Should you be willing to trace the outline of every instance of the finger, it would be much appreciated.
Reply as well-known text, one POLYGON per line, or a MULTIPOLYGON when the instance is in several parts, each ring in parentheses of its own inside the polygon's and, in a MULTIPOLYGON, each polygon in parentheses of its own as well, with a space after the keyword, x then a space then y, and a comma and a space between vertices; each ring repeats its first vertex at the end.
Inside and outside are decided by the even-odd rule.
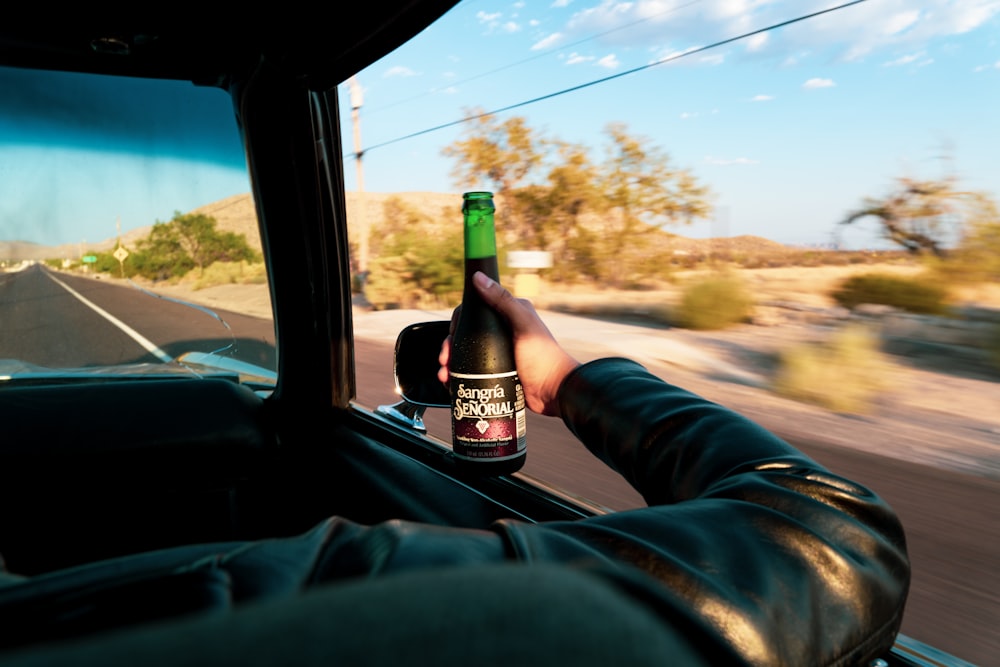
POLYGON ((480 294, 487 303, 508 320, 515 332, 525 332, 533 331, 545 327, 538 318, 536 311, 529 301, 516 298, 504 287, 481 272, 477 272, 474 276, 474 283, 480 294))
POLYGON ((443 341, 438 359, 440 366, 437 373, 437 376, 440 382, 447 385, 449 382, 449 372, 448 365, 450 358, 450 353, 452 338, 450 335, 443 341))
POLYGON ((518 302, 508 290, 482 272, 476 272, 473 277, 475 286, 483 298, 489 305, 502 314, 513 323, 519 316, 518 302))
POLYGON ((450 352, 452 341, 452 336, 450 335, 444 339, 438 358, 439 364, 443 367, 447 367, 450 359, 450 352))

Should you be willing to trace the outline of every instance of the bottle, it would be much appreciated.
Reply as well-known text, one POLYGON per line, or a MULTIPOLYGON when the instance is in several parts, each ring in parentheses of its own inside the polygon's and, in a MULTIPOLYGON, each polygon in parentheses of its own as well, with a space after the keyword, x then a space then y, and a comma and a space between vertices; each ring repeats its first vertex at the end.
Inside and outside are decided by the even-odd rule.
POLYGON ((463 196, 465 268, 462 304, 454 331, 449 362, 453 452, 461 471, 490 476, 510 474, 521 468, 526 458, 526 408, 523 390, 516 370, 511 332, 506 320, 481 298, 473 283, 474 273, 481 271, 499 283, 494 216, 495 209, 491 192, 467 192, 463 196))

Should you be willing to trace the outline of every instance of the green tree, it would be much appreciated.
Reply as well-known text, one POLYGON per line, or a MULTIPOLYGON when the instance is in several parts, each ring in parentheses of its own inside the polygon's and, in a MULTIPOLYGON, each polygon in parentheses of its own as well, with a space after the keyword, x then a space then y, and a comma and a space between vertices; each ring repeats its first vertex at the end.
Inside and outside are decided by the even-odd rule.
POLYGON ((946 256, 948 240, 960 232, 967 223, 970 214, 981 206, 983 199, 982 193, 958 190, 954 179, 948 178, 940 180, 919 180, 907 177, 899 177, 894 190, 881 199, 866 198, 858 209, 849 213, 840 224, 847 225, 868 218, 876 218, 881 226, 883 237, 913 254, 929 254, 939 257, 946 256))
POLYGON ((155 280, 164 280, 181 276, 195 267, 195 262, 185 250, 174 227, 169 223, 157 221, 153 226, 148 236, 137 243, 137 252, 130 257, 130 263, 140 275, 155 280))
POLYGON ((651 235, 661 232, 665 226, 690 223, 711 214, 710 194, 707 187, 699 184, 690 171, 673 166, 668 155, 644 137, 630 135, 622 123, 612 123, 605 129, 610 140, 598 185, 602 203, 601 218, 603 227, 605 266, 610 272, 602 278, 620 285, 630 279, 626 267, 637 267, 637 254, 645 254, 645 245, 651 235))
POLYGON ((169 222, 156 222, 147 238, 140 241, 136 253, 128 259, 137 272, 154 280, 160 280, 180 276, 195 268, 202 270, 213 262, 220 261, 236 262, 241 261, 259 261, 259 256, 249 245, 244 235, 218 231, 215 218, 201 214, 184 214, 177 212, 169 222))
POLYGON ((664 263, 649 260, 648 240, 669 225, 684 224, 711 214, 710 193, 689 171, 673 166, 667 154, 644 138, 631 136, 623 124, 612 124, 606 128, 610 141, 605 161, 600 166, 590 160, 589 148, 545 137, 528 127, 525 118, 515 117, 502 122, 473 109, 463 137, 442 152, 458 161, 452 173, 459 187, 491 187, 498 198, 498 231, 504 248, 526 247, 551 251, 561 260, 551 272, 566 278, 575 276, 592 278, 621 285, 655 270, 664 263))
POLYGON ((499 229, 503 230, 508 244, 530 236, 529 222, 533 200, 514 197, 514 191, 528 183, 528 178, 542 163, 547 142, 528 126, 525 117, 512 117, 503 121, 478 109, 470 109, 465 115, 470 119, 463 132, 463 137, 443 150, 443 155, 456 159, 452 174, 457 185, 463 189, 488 187, 498 198, 507 202, 507 207, 497 211, 499 229))
POLYGON ((253 261, 257 260, 256 254, 248 245, 245 236, 229 232, 221 232, 217 230, 217 221, 212 217, 202 214, 183 214, 176 212, 169 225, 180 246, 201 270, 215 261, 253 261))
POLYGON ((373 259, 370 265, 370 272, 364 286, 365 297, 374 308, 456 305, 460 299, 464 278, 463 266, 464 250, 461 224, 442 224, 426 213, 405 204, 397 198, 390 198, 383 207, 383 219, 373 227, 372 244, 373 259))
POLYGON ((545 142, 528 126, 524 117, 512 117, 502 122, 493 115, 486 114, 480 109, 470 109, 465 116, 471 120, 466 124, 463 137, 443 150, 443 155, 457 159, 452 174, 457 184, 462 187, 482 187, 485 180, 496 194, 506 194, 521 184, 532 171, 541 163, 545 142))

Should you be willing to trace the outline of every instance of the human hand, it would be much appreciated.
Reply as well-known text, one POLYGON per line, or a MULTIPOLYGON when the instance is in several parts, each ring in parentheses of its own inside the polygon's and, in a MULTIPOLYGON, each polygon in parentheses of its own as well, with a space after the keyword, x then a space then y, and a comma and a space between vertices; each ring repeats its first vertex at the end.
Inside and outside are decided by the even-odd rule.
MULTIPOLYGON (((559 416, 560 412, 557 397, 558 390, 563 379, 580 364, 561 347, 528 300, 516 298, 507 290, 480 271, 474 275, 474 285, 484 300, 507 320, 512 329, 515 359, 518 375, 525 393, 526 404, 530 410, 544 415, 559 416)), ((439 357, 441 368, 438 373, 439 381, 448 383, 448 362, 450 357, 451 339, 449 334, 442 347, 439 357)), ((457 319, 457 308, 451 322, 452 333, 457 319)))

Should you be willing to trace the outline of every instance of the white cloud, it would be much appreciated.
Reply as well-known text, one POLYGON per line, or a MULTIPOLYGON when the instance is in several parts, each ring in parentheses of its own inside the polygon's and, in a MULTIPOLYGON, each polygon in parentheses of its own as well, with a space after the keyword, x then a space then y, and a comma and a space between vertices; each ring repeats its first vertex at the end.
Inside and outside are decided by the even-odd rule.
POLYGON ((753 97, 750 101, 757 102, 764 102, 773 100, 775 98, 771 95, 763 94, 758 94, 753 97))
POLYGON ((680 119, 685 120, 698 117, 700 115, 696 112, 682 112, 679 116, 680 119))
POLYGON ((721 166, 744 165, 750 165, 759 164, 759 160, 744 157, 732 158, 720 158, 712 156, 705 156, 704 163, 721 166))
POLYGON ((975 67, 973 71, 978 72, 986 71, 990 69, 996 69, 1000 70, 1000 60, 991 65, 983 65, 975 67))
POLYGON ((748 51, 754 52, 762 50, 767 44, 769 40, 769 37, 767 33, 759 33, 748 38, 745 43, 748 51))
POLYGON ((926 56, 925 52, 912 53, 914 54, 905 55, 890 61, 883 63, 883 67, 889 67, 911 65, 918 67, 923 67, 933 63, 934 59, 926 56))
POLYGON ((480 23, 492 23, 498 20, 502 15, 500 12, 489 13, 482 11, 478 11, 476 17, 480 23))
POLYGON ((383 74, 383 78, 404 77, 410 77, 419 75, 416 71, 404 66, 395 66, 390 68, 383 74))
POLYGON ((833 80, 825 78, 811 78, 804 82, 802 87, 806 89, 817 89, 833 87, 836 85, 833 80))
POLYGON ((597 65, 605 68, 612 69, 617 68, 620 64, 620 62, 614 54, 610 54, 601 58, 597 61, 597 65))
MULTIPOLYGON (((932 50, 951 37, 986 27, 1000 15, 1000 0, 881 0, 846 7, 796 24, 793 29, 754 34, 743 41, 743 57, 773 56, 778 61, 805 53, 813 58, 838 61, 857 61, 888 50, 915 52, 932 50)), ((789 0, 701 0, 695 3, 672 0, 598 0, 592 6, 574 11, 562 30, 569 41, 592 37, 608 48, 643 48, 674 54, 759 30, 829 6, 816 0, 793 2, 789 0)))
POLYGON ((890 67, 893 66, 899 66, 911 64, 921 57, 923 53, 914 53, 916 54, 905 55, 891 61, 884 63, 884 66, 890 67))
POLYGON ((973 0, 955 4, 959 5, 950 9, 945 15, 949 21, 950 29, 959 34, 971 31, 985 23, 996 14, 1000 13, 1000 7, 997 2, 988 0, 973 0))
POLYGON ((917 23, 920 18, 920 11, 915 9, 899 12, 887 18, 883 31, 887 35, 894 35, 902 32, 917 23))
POLYGON ((575 52, 570 54, 566 61, 567 65, 573 65, 588 62, 593 60, 595 58, 588 56, 584 56, 575 52))
POLYGON ((556 8, 563 8, 571 4, 572 0, 556 0, 552 3, 551 7, 556 8))
POLYGON ((563 36, 562 33, 556 32, 541 39, 531 46, 531 50, 544 50, 556 46, 561 41, 563 36))
POLYGON ((508 21, 502 24, 501 28, 504 32, 511 33, 517 32, 521 29, 519 24, 513 21, 508 21))

